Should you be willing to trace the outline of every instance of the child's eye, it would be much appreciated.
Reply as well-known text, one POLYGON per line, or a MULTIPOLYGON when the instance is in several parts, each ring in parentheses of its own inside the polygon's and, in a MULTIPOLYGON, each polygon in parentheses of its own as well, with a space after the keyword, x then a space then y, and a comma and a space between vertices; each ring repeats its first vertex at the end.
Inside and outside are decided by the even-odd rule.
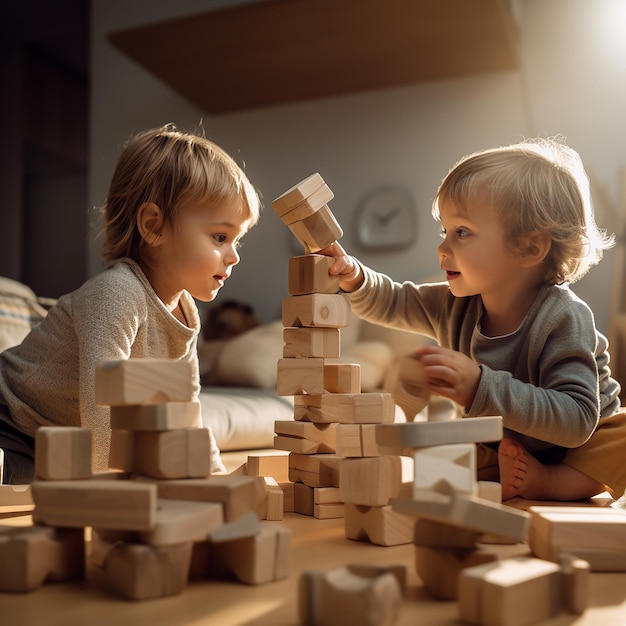
POLYGON ((466 238, 469 234, 470 233, 466 230, 462 228, 459 228, 455 230, 457 237, 461 239, 466 238))
POLYGON ((212 237, 219 243, 223 243, 227 240, 227 236, 224 234, 216 234, 212 237))

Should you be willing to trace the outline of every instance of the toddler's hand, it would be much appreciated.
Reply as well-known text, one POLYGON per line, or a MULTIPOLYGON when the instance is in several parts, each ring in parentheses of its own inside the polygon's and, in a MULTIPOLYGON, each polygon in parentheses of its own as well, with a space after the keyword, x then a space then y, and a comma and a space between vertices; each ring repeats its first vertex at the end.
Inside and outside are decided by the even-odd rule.
POLYGON ((319 250, 318 254, 334 257, 335 261, 329 269, 329 275, 340 276, 340 287, 343 291, 350 292, 358 288, 363 283, 363 275, 359 264, 354 257, 348 255, 343 248, 338 242, 335 242, 323 249, 319 250))
POLYGON ((437 346, 429 346, 416 350, 416 355, 423 366, 428 389, 433 393, 450 399, 462 407, 470 407, 474 399, 481 375, 481 369, 472 359, 457 351, 437 346))

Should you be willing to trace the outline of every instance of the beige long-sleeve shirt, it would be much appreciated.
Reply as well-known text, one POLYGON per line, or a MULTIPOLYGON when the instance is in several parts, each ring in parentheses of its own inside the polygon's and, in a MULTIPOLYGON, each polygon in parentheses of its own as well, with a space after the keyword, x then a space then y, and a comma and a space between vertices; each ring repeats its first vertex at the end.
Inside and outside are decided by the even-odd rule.
POLYGON ((500 337, 487 337, 481 333, 482 300, 479 296, 455 298, 446 283, 418 285, 411 282, 399 283, 364 266, 364 284, 350 295, 353 312, 371 322, 416 332, 435 338, 441 346, 462 352, 481 366, 482 374, 472 406, 465 408, 466 416, 502 415, 504 427, 532 451, 557 445, 570 449, 582 445, 593 433, 599 419, 618 411, 620 386, 610 375, 607 339, 597 331, 591 309, 566 286, 547 286, 541 289, 520 327, 513 333, 500 337))
POLYGON ((168 310, 156 294, 139 266, 131 259, 122 259, 71 293, 61 297, 42 322, 31 331, 21 344, 0 353, 0 402, 7 406, 16 427, 32 437, 39 426, 84 426, 92 430, 94 472, 107 470, 110 441, 110 409, 95 404, 95 374, 97 365, 102 361, 135 358, 172 358, 190 362, 192 366, 194 395, 197 399, 200 388, 197 352, 197 337, 201 326, 196 304, 188 293, 183 292, 182 305, 189 326, 180 323, 168 310))

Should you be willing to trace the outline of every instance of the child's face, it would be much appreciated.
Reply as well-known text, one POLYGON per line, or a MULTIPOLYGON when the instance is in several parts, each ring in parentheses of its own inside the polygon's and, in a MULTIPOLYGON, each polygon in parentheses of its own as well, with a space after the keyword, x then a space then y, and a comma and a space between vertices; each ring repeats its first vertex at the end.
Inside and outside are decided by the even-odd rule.
POLYGON ((240 259, 237 250, 241 239, 248 229, 250 222, 242 213, 240 200, 236 197, 223 200, 215 204, 203 200, 189 202, 180 207, 173 224, 165 226, 160 244, 154 251, 154 257, 156 261, 153 279, 159 286, 153 285, 159 296, 166 299, 177 295, 184 288, 195 298, 201 301, 212 301, 240 259))
POLYGON ((491 208, 478 202, 473 203, 470 212, 462 211, 448 199, 444 199, 440 206, 443 242, 438 247, 440 266, 445 272, 452 294, 457 297, 476 295, 486 296, 493 295, 497 297, 503 294, 504 290, 513 285, 520 268, 519 259, 510 249, 500 218, 491 208))

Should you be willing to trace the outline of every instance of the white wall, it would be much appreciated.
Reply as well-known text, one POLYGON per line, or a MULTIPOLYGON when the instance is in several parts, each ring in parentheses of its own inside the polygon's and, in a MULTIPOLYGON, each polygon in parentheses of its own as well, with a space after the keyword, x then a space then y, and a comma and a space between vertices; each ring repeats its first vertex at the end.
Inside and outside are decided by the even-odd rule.
MULTIPOLYGON (((482 75, 212 117, 192 105, 105 42, 107 32, 172 16, 204 11, 227 2, 199 0, 137 0, 93 2, 92 109, 90 199, 95 206, 103 201, 120 144, 134 131, 173 121, 185 129, 194 129, 201 120, 208 135, 244 164, 253 183, 262 193, 266 206, 259 225, 245 238, 241 261, 219 298, 233 297, 253 304, 265 322, 280 317, 280 298, 286 294, 288 257, 298 253, 292 236, 270 209, 271 200, 313 172, 319 171, 336 195, 330 207, 344 229, 343 245, 366 263, 399 279, 421 279, 439 270, 435 252, 439 228, 430 215, 430 205, 438 183, 458 158, 477 149, 508 143, 533 134, 564 134, 615 199, 619 169, 626 164, 624 129, 617 114, 626 107, 624 76, 626 33, 609 37, 599 31, 616 26, 607 14, 624 5, 624 0, 520 0, 516 5, 521 27, 522 71, 482 75), (353 213, 361 198, 377 186, 393 182, 412 191, 419 209, 419 236, 413 248, 391 253, 365 253, 358 249, 353 236, 353 213)), ((594 308, 600 328, 607 332, 609 295, 600 283, 611 278, 611 255, 576 288, 594 308)), ((94 244, 89 267, 91 274, 100 268, 94 244)), ((198 80, 210 80, 210 62, 205 75, 198 80)))

